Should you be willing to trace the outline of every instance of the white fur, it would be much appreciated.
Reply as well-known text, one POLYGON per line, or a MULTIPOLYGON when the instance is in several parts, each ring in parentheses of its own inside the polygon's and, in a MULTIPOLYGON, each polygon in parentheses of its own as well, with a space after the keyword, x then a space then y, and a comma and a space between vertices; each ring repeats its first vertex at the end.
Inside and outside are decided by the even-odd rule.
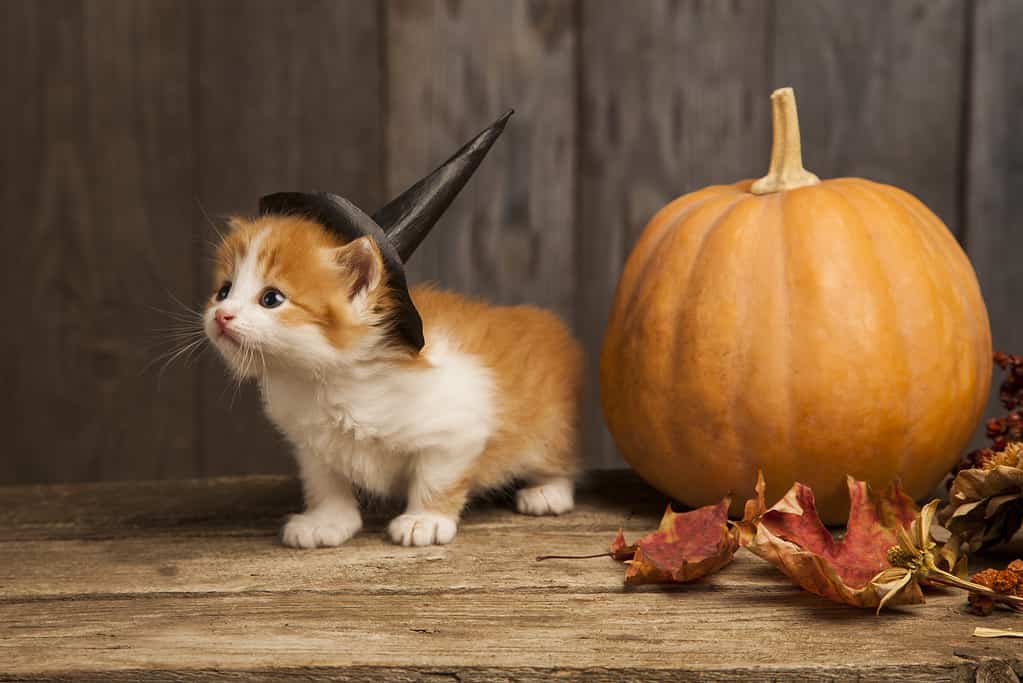
POLYGON ((257 236, 235 275, 230 296, 218 305, 237 317, 230 324, 244 344, 240 349, 217 336, 213 305, 207 313, 207 333, 239 375, 258 377, 266 413, 294 445, 306 494, 307 512, 292 517, 283 530, 282 539, 289 546, 305 548, 339 545, 359 530, 362 521, 352 491, 352 484, 378 495, 407 498, 408 510, 391 524, 390 535, 395 542, 416 545, 451 542, 458 520, 430 512, 430 499, 463 476, 481 454, 496 425, 493 377, 490 371, 435 331, 422 351, 426 366, 395 363, 393 358, 381 355, 380 335, 368 334, 357 347, 340 351, 331 346, 316 326, 287 326, 276 323, 278 309, 262 309, 258 304, 259 293, 272 283, 261 282, 255 266, 257 247, 265 232, 257 236), (259 362, 243 367, 246 347, 259 354, 259 362))
POLYGON ((445 515, 423 511, 406 513, 392 520, 388 528, 389 537, 396 543, 406 546, 424 546, 436 544, 446 544, 451 542, 456 534, 457 520, 445 515))
POLYGON ((336 473, 370 492, 386 496, 408 496, 419 501, 427 501, 433 492, 453 482, 481 452, 494 427, 493 384, 490 373, 466 355, 453 350, 442 340, 427 346, 423 352, 430 363, 430 368, 405 368, 388 361, 366 361, 352 365, 342 364, 313 374, 285 367, 271 369, 260 383, 267 414, 299 450, 319 458, 336 473))
POLYGON ((516 508, 520 513, 534 515, 559 515, 572 510, 574 506, 573 481, 567 478, 555 478, 541 484, 523 488, 516 493, 516 508))

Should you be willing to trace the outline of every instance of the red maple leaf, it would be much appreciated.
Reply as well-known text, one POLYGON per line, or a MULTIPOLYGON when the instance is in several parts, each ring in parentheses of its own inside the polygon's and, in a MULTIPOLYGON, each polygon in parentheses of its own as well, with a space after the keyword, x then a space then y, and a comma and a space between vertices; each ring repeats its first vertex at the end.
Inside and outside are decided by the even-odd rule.
POLYGON ((625 576, 626 586, 653 583, 684 583, 694 581, 716 571, 731 561, 738 546, 738 541, 734 533, 729 529, 727 517, 730 500, 726 499, 717 504, 682 513, 676 513, 668 506, 657 530, 630 545, 626 544, 624 533, 620 530, 610 547, 611 557, 629 564, 625 576))
MULTIPOLYGON (((812 490, 797 482, 778 503, 760 513, 755 532, 741 535, 747 548, 780 569, 804 589, 837 602, 863 607, 877 607, 886 593, 886 587, 873 581, 882 572, 891 568, 888 558, 888 550, 899 543, 898 528, 908 530, 920 512, 915 503, 894 483, 878 496, 866 483, 849 477, 847 481, 851 504, 846 533, 841 539, 835 538, 819 519, 812 490)), ((888 604, 914 604, 924 602, 918 584, 914 582, 891 598, 888 604)), ((747 517, 751 516, 751 508, 747 506, 747 517)))

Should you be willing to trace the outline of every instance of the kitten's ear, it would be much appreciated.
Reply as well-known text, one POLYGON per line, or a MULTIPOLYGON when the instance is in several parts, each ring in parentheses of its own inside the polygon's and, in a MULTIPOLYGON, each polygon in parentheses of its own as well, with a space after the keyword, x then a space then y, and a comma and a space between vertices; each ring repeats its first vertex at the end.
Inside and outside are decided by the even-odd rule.
POLYGON ((380 284, 383 276, 383 264, 378 250, 371 237, 361 237, 341 247, 334 249, 331 255, 334 263, 346 273, 352 280, 349 296, 354 298, 363 293, 373 292, 380 284))

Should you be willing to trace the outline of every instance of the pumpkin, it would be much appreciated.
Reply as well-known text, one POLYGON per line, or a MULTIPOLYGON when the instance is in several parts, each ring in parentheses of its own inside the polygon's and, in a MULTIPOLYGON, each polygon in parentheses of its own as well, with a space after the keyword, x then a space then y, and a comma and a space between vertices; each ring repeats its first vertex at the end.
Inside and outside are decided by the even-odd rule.
POLYGON ((844 522, 848 508, 847 475, 881 488, 896 478, 915 499, 929 494, 954 465, 975 431, 988 395, 992 358, 988 318, 975 275, 963 251, 940 219, 915 197, 899 188, 857 178, 820 179, 803 168, 796 105, 791 87, 772 94, 773 144, 769 173, 761 179, 708 187, 672 200, 651 219, 628 258, 616 290, 601 356, 601 400, 607 424, 623 457, 648 483, 689 506, 704 506, 735 493, 734 515, 745 497, 751 497, 758 470, 765 474, 770 499, 777 499, 795 480, 812 487, 824 522, 844 522))

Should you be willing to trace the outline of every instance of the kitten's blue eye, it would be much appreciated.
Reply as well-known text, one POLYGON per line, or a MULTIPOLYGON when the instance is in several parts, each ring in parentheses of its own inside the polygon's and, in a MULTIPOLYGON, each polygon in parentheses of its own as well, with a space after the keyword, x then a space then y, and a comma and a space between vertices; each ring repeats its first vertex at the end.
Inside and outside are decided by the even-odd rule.
POLYGON ((225 300, 228 296, 230 292, 232 284, 230 281, 226 281, 221 287, 218 291, 216 295, 216 300, 221 301, 225 300))
POLYGON ((268 288, 262 295, 260 299, 260 304, 266 308, 275 308, 283 304, 286 299, 285 295, 278 290, 273 288, 268 288))

